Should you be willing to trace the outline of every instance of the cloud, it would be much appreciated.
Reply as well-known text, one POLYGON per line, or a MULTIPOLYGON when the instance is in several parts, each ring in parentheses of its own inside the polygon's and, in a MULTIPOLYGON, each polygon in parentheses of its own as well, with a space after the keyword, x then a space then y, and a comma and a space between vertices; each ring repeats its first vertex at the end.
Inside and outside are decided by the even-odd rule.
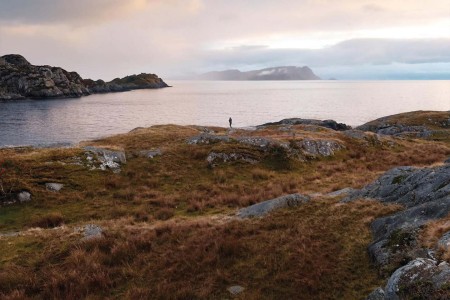
POLYGON ((102 21, 109 20, 132 13, 142 8, 148 4, 148 0, 129 0, 125 1, 121 0, 78 0, 74 1, 70 0, 16 0, 12 1, 8 0, 0 0, 0 23, 26 24, 41 25, 56 23, 73 24, 82 24, 97 23, 102 21))
POLYGON ((450 17, 450 0, 410 0, 406 5, 404 1, 380 0, 304 0, 300 1, 284 0, 273 1, 261 0, 79 0, 0 0, 0 55, 8 53, 22 53, 33 63, 59 65, 72 70, 78 70, 83 76, 108 79, 142 71, 155 72, 163 76, 230 68, 245 69, 278 65, 308 65, 317 69, 365 66, 385 66, 397 63, 408 65, 445 62, 449 61, 450 17))

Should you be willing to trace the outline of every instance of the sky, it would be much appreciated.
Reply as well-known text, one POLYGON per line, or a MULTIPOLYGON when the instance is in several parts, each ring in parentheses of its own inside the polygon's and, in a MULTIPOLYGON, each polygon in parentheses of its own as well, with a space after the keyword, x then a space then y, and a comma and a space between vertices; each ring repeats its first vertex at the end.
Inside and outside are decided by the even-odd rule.
POLYGON ((113 78, 142 72, 155 73, 164 78, 179 78, 214 70, 238 69, 242 71, 287 65, 308 66, 321 78, 355 79, 450 79, 450 0, 444 0, 264 0, 8 0, 0 0, 0 55, 15 53, 23 55, 33 64, 59 66, 71 71, 76 71, 84 78, 112 80, 113 78))

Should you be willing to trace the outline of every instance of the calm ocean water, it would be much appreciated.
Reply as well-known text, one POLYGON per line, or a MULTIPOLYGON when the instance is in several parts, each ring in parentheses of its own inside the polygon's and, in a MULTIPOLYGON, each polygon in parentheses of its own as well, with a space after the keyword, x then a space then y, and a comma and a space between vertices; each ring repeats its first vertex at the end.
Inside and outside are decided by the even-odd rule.
POLYGON ((146 127, 157 124, 206 125, 228 126, 228 119, 231 115, 234 127, 246 127, 291 117, 329 119, 355 126, 386 115, 416 110, 450 110, 450 81, 250 81, 232 82, 210 81, 206 82, 168 81, 172 88, 153 90, 142 90, 120 93, 90 96, 77 99, 5 101, 0 103, 0 147, 26 145, 44 146, 49 145, 69 144, 119 133, 124 133, 136 127, 146 127))

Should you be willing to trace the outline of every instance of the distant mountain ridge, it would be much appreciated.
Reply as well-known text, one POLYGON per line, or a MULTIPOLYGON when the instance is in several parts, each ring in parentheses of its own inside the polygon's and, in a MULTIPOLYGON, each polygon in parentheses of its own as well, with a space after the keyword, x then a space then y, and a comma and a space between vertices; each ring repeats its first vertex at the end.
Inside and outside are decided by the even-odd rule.
POLYGON ((310 68, 306 66, 302 67, 290 66, 281 66, 243 72, 235 69, 222 71, 215 71, 202 74, 197 76, 195 79, 200 80, 260 80, 320 80, 321 78, 314 74, 314 73, 310 68))
POLYGON ((109 82, 99 80, 83 79, 77 72, 69 72, 59 67, 46 66, 38 66, 30 64, 23 56, 15 54, 5 55, 0 57, 0 100, 9 100, 31 98, 35 99, 46 98, 68 98, 79 97, 99 93, 104 93, 126 91, 137 89, 146 89, 161 88, 169 86, 163 80, 156 75, 143 73, 136 75, 127 76, 123 78, 117 78, 109 82))

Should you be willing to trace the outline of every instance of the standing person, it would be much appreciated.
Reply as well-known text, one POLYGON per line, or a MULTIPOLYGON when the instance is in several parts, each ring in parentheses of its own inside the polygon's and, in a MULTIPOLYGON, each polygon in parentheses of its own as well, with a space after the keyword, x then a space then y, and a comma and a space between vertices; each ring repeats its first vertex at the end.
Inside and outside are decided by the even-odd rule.
POLYGON ((229 121, 229 125, 231 129, 232 127, 232 119, 230 116, 229 121))

